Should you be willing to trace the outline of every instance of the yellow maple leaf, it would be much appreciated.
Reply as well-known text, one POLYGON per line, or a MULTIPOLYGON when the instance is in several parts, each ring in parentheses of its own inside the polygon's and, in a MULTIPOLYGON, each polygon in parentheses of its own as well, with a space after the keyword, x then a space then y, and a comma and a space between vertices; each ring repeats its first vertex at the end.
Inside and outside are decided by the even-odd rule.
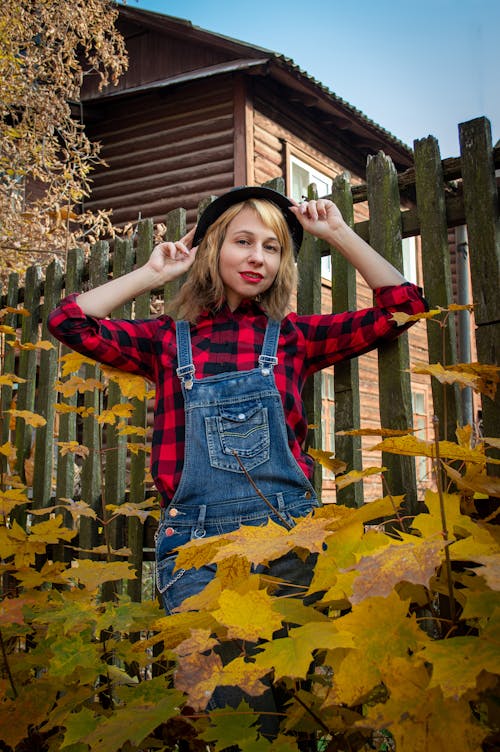
POLYGON ((9 489, 4 491, 0 489, 0 515, 4 518, 8 516, 14 508, 20 505, 30 503, 23 489, 9 489))
POLYGON ((89 454, 89 448, 83 445, 80 445, 77 441, 73 440, 66 442, 56 442, 57 446, 61 447, 61 455, 65 456, 69 453, 73 453, 84 458, 86 458, 89 454))
POLYGON ((369 476, 382 473, 386 471, 387 467, 369 467, 362 470, 353 470, 343 475, 337 476, 335 479, 335 484, 339 490, 344 488, 369 476))
POLYGON ((435 378, 441 383, 446 384, 457 384, 461 388, 469 387, 478 392, 483 393, 492 399, 495 399, 496 390, 496 386, 499 380, 499 370, 496 366, 476 364, 456 364, 444 367, 439 363, 435 364, 416 364, 410 370, 415 373, 430 375, 435 378))
POLYGON ((241 594, 236 591, 227 589, 220 594, 219 601, 219 608, 213 612, 214 618, 228 629, 228 638, 241 639, 254 642, 261 638, 271 640, 274 632, 282 627, 281 616, 273 610, 273 599, 266 591, 262 590, 241 594))
POLYGON ((134 567, 127 562, 101 562, 80 559, 75 561, 75 565, 64 573, 64 577, 69 581, 78 581, 91 591, 96 590, 102 583, 112 581, 123 579, 136 579, 136 573, 134 567))
POLYGON ((119 418, 126 417, 130 417, 134 409, 133 405, 130 403, 118 403, 110 408, 102 411, 97 417, 97 422, 101 424, 107 424, 114 425, 119 418))
POLYGON ((38 427, 46 425, 46 419, 40 415, 31 411, 27 410, 20 410, 13 409, 5 411, 11 414, 13 418, 20 418, 24 420, 29 425, 33 427, 38 427))
POLYGON ((405 325, 405 324, 423 319, 431 319, 442 313, 444 309, 438 308, 429 311, 411 315, 403 312, 395 312, 392 314, 392 318, 397 324, 399 326, 405 325))
POLYGON ((145 436, 147 432, 146 428, 138 426, 129 425, 125 423, 120 423, 117 427, 117 431, 118 435, 123 436, 134 435, 141 436, 145 436))
POLYGON ((117 383, 123 396, 129 398, 135 397, 140 400, 146 399, 148 394, 148 385, 146 381, 143 377, 138 376, 105 366, 101 365, 100 367, 105 376, 109 379, 117 383))
POLYGON ((84 393, 88 391, 92 392, 96 390, 103 390, 103 385, 100 381, 93 378, 83 379, 77 376, 74 376, 64 382, 58 381, 55 386, 57 390, 67 397, 72 396, 78 392, 80 393, 84 393))
POLYGON ((22 307, 17 307, 7 306, 0 310, 0 316, 3 316, 7 314, 16 314, 21 315, 26 317, 31 315, 30 311, 22 307))
POLYGON ((412 432, 414 429, 410 428, 406 429, 390 429, 379 427, 381 428, 363 428, 344 431, 337 431, 335 435, 344 436, 385 436, 383 437, 392 436, 402 436, 412 432))
POLYGON ((346 469, 347 465, 346 463, 336 458, 331 452, 322 450, 315 449, 310 447, 307 452, 313 459, 332 472, 337 473, 342 472, 346 469))
MULTIPOLYGON (((403 437, 388 438, 370 448, 369 451, 382 451, 409 456, 426 456, 431 458, 435 458, 436 454, 434 443, 420 439, 412 435, 408 435, 403 437)), ((500 460, 495 460, 486 456, 482 447, 472 449, 462 447, 455 443, 448 441, 439 441, 439 448, 440 457, 449 459, 458 460, 483 464, 487 461, 498 464, 500 460)))
POLYGON ((448 476, 454 481, 458 488, 465 489, 488 496, 500 497, 500 478, 496 476, 489 476, 481 470, 480 466, 473 466, 463 475, 453 467, 443 462, 443 466, 448 476))
POLYGON ((83 364, 96 365, 95 361, 79 353, 73 351, 64 355, 60 359, 60 361, 63 365, 61 371, 62 376, 65 377, 71 373, 77 372, 83 364))
POLYGON ((23 351, 46 350, 55 349, 53 344, 46 340, 41 340, 35 343, 27 342, 23 343, 18 340, 7 340, 6 343, 15 349, 23 351))
POLYGON ((22 383, 26 383, 27 380, 17 376, 14 374, 2 374, 0 377, 0 385, 11 386, 17 383, 17 384, 22 383))

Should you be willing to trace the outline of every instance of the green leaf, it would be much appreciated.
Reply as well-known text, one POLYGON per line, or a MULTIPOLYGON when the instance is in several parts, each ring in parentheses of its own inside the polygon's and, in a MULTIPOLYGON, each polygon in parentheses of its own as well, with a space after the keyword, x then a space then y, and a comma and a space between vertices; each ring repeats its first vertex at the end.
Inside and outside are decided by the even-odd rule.
POLYGON ((113 752, 120 750, 127 741, 138 746, 158 726, 179 714, 183 699, 182 694, 178 691, 168 687, 165 675, 141 683, 133 687, 120 687, 117 691, 124 705, 116 709, 109 718, 101 718, 97 727, 86 735, 83 739, 91 748, 113 752))
MULTIPOLYGON (((64 749, 73 744, 78 743, 94 730, 103 720, 93 712, 84 706, 79 712, 71 713, 65 720, 66 731, 63 742, 60 749, 64 749)), ((88 750, 88 744, 84 747, 88 750)))
POLYGON ((257 714, 244 700, 236 710, 229 707, 210 712, 210 726, 201 736, 206 742, 214 743, 214 752, 221 752, 228 747, 237 744, 242 752, 268 752, 270 744, 267 740, 259 736, 257 731, 254 727, 259 718, 257 714))

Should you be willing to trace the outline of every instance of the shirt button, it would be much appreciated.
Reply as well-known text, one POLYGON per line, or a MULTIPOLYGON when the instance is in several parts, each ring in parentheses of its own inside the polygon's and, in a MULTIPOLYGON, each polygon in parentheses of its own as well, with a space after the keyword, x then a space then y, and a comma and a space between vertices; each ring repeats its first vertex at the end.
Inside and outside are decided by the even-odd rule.
POLYGON ((173 518, 177 516, 179 512, 178 511, 176 508, 171 508, 168 513, 170 517, 174 517, 173 518))
POLYGON ((174 535, 175 531, 172 527, 167 527, 165 530, 165 535, 168 537, 174 535))

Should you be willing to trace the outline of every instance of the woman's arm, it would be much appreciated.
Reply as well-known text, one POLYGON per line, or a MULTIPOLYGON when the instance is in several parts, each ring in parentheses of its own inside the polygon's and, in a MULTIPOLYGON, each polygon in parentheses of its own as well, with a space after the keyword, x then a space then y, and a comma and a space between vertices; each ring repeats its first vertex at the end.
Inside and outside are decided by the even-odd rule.
POLYGON ((322 239, 335 248, 356 268, 367 283, 372 289, 403 284, 406 280, 395 268, 367 243, 362 239, 345 223, 339 210, 333 202, 327 199, 320 199, 311 201, 305 201, 290 208, 306 231, 317 237, 322 239))
POLYGON ((177 242, 164 242, 155 246, 149 260, 142 266, 129 273, 105 283, 87 292, 79 294, 76 301, 85 314, 97 318, 106 318, 114 309, 147 291, 159 288, 178 277, 188 270, 194 260, 197 248, 192 248, 192 241, 194 234, 194 228, 177 242))

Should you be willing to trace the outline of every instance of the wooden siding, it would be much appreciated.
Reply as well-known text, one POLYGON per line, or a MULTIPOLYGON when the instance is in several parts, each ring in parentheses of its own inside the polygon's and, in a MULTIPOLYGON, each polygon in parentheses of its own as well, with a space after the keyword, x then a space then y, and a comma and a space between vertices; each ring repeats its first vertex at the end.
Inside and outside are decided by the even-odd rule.
POLYGON ((133 99, 133 106, 124 99, 99 108, 99 120, 88 125, 91 138, 102 143, 102 156, 109 167, 100 168, 94 175, 92 200, 85 205, 92 209, 112 209, 115 223, 120 224, 141 218, 152 218, 155 222, 163 220, 167 212, 182 205, 188 212, 188 224, 195 221, 198 202, 208 194, 222 192, 232 187, 234 179, 234 155, 233 151, 234 131, 232 80, 228 78, 212 80, 210 87, 200 83, 188 86, 181 86, 163 93, 148 93, 133 99))
MULTIPOLYGON (((234 53, 219 46, 188 43, 187 39, 129 22, 122 18, 117 25, 124 37, 129 59, 129 68, 121 77, 117 85, 108 87, 102 92, 113 94, 166 78, 225 62, 234 58, 234 53)), ((87 76, 85 82, 82 98, 85 100, 99 95, 97 76, 87 76)), ((178 29, 188 32, 188 27, 180 25, 178 29)))

